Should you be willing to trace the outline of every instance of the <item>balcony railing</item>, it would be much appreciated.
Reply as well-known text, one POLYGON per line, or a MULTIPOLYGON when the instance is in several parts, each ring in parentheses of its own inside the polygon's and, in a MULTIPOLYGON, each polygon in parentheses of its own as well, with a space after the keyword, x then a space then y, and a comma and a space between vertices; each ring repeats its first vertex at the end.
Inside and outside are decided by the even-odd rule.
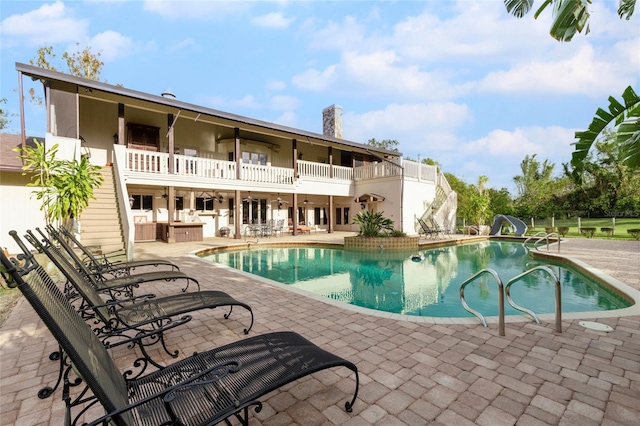
MULTIPOLYGON (((186 176, 221 179, 230 179, 232 180, 236 178, 236 166, 235 162, 198 157, 179 155, 174 155, 174 174, 186 176)), ((158 152, 131 149, 127 149, 127 167, 129 171, 148 173, 169 174, 169 154, 158 152)))
MULTIPOLYGON (((437 167, 406 160, 402 162, 402 166, 386 161, 353 168, 299 160, 298 165, 298 172, 300 177, 312 179, 331 179, 349 182, 396 176, 403 176, 403 167, 405 177, 435 182, 443 187, 448 195, 451 189, 447 181, 438 171, 437 167)), ((183 176, 230 180, 236 180, 236 162, 200 157, 195 157, 175 154, 173 158, 173 174, 183 176)), ((135 172, 162 174, 169 174, 169 153, 130 149, 126 149, 126 166, 128 171, 135 172)), ((242 163, 240 170, 240 180, 264 183, 293 184, 295 177, 292 168, 288 168, 242 163)))
POLYGON ((357 181, 374 179, 383 177, 402 176, 402 167, 390 162, 385 161, 385 162, 376 163, 358 167, 354 169, 354 179, 357 181))
POLYGON ((251 164, 241 164, 241 180, 264 183, 272 183, 293 184, 294 177, 293 173, 293 169, 251 164))
MULTIPOLYGON (((300 176, 305 177, 318 178, 331 179, 331 168, 329 164, 312 162, 302 160, 298 160, 298 172, 300 176)), ((333 165, 333 179, 349 181, 353 181, 353 169, 349 167, 339 166, 333 165)))

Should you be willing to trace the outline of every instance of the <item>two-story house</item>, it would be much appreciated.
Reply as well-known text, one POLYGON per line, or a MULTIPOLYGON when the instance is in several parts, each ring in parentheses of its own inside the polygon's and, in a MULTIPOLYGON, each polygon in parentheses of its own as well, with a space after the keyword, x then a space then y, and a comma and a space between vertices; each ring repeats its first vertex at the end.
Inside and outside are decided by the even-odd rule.
MULTIPOLYGON (((47 113, 45 142, 49 146, 58 143, 60 156, 88 155, 92 163, 103 167, 107 183, 80 219, 81 238, 85 243, 109 248, 124 247, 130 251, 134 242, 161 239, 171 243, 221 235, 233 238, 260 237, 262 230, 268 229, 269 234, 311 232, 358 231, 352 217, 362 209, 382 212, 394 222, 395 228, 414 235, 419 229, 417 218, 431 216, 450 229, 455 226, 456 196, 437 167, 404 160, 400 153, 342 139, 342 108, 334 105, 322 110, 323 135, 224 112, 184 102, 167 93, 156 95, 17 63, 19 79, 29 78, 43 82, 47 113)), ((19 92, 20 100, 24 106, 24 96, 19 92)), ((29 224, 16 224, 19 229, 29 224)))

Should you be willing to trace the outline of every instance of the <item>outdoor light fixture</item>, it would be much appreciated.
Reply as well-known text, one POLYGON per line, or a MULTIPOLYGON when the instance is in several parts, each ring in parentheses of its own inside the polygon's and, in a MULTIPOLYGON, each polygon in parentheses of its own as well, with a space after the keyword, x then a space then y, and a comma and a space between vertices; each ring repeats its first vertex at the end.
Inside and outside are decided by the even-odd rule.
POLYGON ((118 144, 119 140, 119 138, 118 133, 114 133, 113 137, 114 141, 114 144, 118 144))

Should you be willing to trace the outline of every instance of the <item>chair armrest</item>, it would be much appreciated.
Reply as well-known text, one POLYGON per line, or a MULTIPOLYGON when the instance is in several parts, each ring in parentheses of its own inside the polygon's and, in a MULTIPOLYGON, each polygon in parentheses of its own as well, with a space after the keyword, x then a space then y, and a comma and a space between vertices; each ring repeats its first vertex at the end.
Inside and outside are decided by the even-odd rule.
POLYGON ((145 295, 140 295, 125 299, 108 300, 103 304, 89 306, 82 309, 82 311, 91 310, 95 308, 104 307, 108 308, 117 306, 122 305, 122 303, 132 302, 136 302, 141 300, 143 301, 155 298, 157 296, 154 294, 143 294, 145 295))
MULTIPOLYGON (((230 361, 210 367, 179 383, 154 394, 146 397, 119 409, 106 414, 90 423, 87 423, 86 426, 96 426, 102 424, 104 425, 111 424, 111 420, 114 416, 128 411, 136 407, 147 403, 155 399, 162 398, 167 408, 168 413, 172 418, 176 424, 182 424, 183 422, 176 421, 177 417, 169 405, 170 401, 165 400, 166 396, 187 386, 196 386, 201 383, 208 384, 216 381, 230 373, 237 372, 242 364, 238 361, 230 361), (216 378, 193 384, 197 380, 203 376, 215 371, 220 369, 220 373, 216 373, 216 378)), ((168 399, 173 400, 173 396, 168 399)))

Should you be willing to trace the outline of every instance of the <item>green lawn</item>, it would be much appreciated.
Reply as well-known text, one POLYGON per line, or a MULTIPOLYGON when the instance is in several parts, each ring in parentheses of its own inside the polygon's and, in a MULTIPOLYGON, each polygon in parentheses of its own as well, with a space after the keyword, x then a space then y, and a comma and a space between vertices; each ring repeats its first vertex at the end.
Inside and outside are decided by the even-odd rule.
MULTIPOLYGON (((640 218, 615 218, 615 227, 612 218, 580 218, 580 226, 584 231, 584 228, 595 228, 593 238, 633 239, 634 237, 626 231, 630 229, 640 229, 640 218), (603 231, 602 228, 612 228, 612 235, 608 235, 607 230, 603 231)), ((554 232, 558 232, 560 227, 569 227, 566 237, 574 238, 575 237, 584 237, 579 231, 577 217, 570 219, 555 219, 554 223, 555 227, 554 232)), ((535 220, 535 229, 531 229, 531 221, 525 221, 529 227, 527 235, 532 235, 540 231, 544 232, 546 227, 551 227, 553 221, 549 220, 535 220)))

